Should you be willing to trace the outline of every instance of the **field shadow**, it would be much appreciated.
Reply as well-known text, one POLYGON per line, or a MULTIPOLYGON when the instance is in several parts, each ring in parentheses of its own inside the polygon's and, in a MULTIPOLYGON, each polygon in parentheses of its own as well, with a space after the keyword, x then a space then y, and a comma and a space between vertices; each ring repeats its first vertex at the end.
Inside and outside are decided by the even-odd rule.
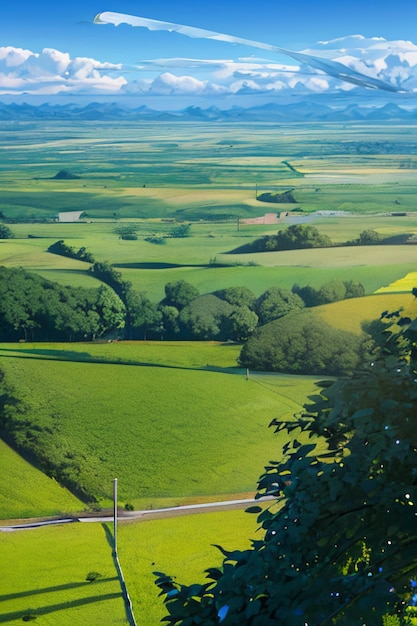
POLYGON ((112 267, 120 269, 173 269, 187 267, 195 267, 193 268, 205 267, 205 265, 197 264, 179 264, 175 263, 155 262, 138 262, 136 263, 116 263, 112 264, 112 267))
POLYGON ((41 607, 37 607, 35 610, 30 608, 0 615, 0 624, 18 620, 27 621, 36 620, 37 617, 43 616, 63 610, 66 610, 108 600, 120 599, 122 595, 121 592, 107 594, 97 595, 47 606, 41 607))
POLYGON ((14 349, 1 347, 0 354, 3 358, 25 359, 30 357, 24 356, 18 353, 24 353, 28 355, 33 355, 33 359, 39 357, 43 360, 52 360, 85 363, 85 364, 114 365, 167 369, 171 369, 193 371, 206 371, 236 375, 237 374, 241 375, 245 370, 238 367, 223 367, 209 364, 197 366, 191 366, 168 364, 143 361, 117 359, 113 359, 105 357, 95 357, 90 355, 90 353, 72 352, 32 348, 28 349, 14 349), (4 354, 8 352, 12 354, 4 354))
POLYGON ((118 263, 112 264, 112 267, 120 269, 133 269, 156 270, 188 268, 210 269, 222 267, 230 267, 230 264, 224 264, 215 262, 204 264, 178 264, 174 263, 154 262, 148 262, 144 263, 118 263))
MULTIPOLYGON (((0 350, 1 353, 6 352, 11 352, 29 354, 42 357, 46 359, 69 361, 83 361, 87 359, 89 360, 92 358, 89 352, 83 352, 62 350, 31 348, 21 348, 15 349, 2 347, 0 350)), ((18 359, 18 353, 14 356, 18 359)), ((5 355, 9 357, 13 355, 5 355)))
MULTIPOLYGON (((13 593, 10 594, 0 595, 0 603, 7 600, 12 600, 32 596, 41 595, 47 593, 51 593, 74 589, 91 585, 90 581, 81 581, 83 582, 70 583, 48 587, 26 591, 13 593)), ((94 585, 110 582, 118 580, 117 576, 109 578, 99 578, 94 581, 94 585)))
POLYGON ((103 523, 102 526, 108 543, 112 551, 112 556, 115 568, 117 572, 125 607, 126 615, 130 626, 136 626, 132 603, 126 584, 117 553, 114 539, 114 535, 107 523, 103 523))

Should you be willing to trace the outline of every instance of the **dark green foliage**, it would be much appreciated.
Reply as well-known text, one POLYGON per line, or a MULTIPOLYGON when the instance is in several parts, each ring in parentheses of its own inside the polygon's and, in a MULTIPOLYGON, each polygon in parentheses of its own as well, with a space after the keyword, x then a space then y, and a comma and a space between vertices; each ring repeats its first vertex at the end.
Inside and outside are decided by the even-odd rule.
POLYGON ((372 229, 368 229, 361 232, 358 238, 348 242, 346 245, 376 245, 382 243, 385 238, 376 231, 372 229))
POLYGON ((324 284, 318 289, 309 286, 301 287, 297 284, 293 285, 291 291, 302 299, 306 307, 311 307, 336 302, 343 299, 363 297, 365 294, 365 290, 363 286, 360 282, 351 280, 343 281, 335 279, 324 284))
POLYGON ((339 301, 345 299, 346 295, 346 285, 342 280, 338 279, 333 280, 328 282, 321 286, 319 290, 317 291, 316 302, 317 305, 327 304, 339 301))
POLYGON ((162 314, 157 305, 150 301, 145 292, 136 292, 130 290, 127 297, 127 304, 130 314, 130 339, 139 339, 156 338, 160 339, 162 334, 162 314))
POLYGON ((365 289, 363 285, 358 281, 348 280, 349 281, 344 281, 345 289, 346 290, 345 295, 345 299, 352 298, 356 298, 365 296, 365 289))
POLYGON ((275 238, 276 244, 274 249, 279 250, 288 250, 293 249, 331 247, 332 244, 330 238, 326 235, 320 234, 316 227, 307 224, 291 225, 286 229, 279 231, 275 238))
POLYGON ((238 307, 235 307, 230 316, 230 336, 227 338, 239 342, 247 341, 256 329, 259 321, 257 314, 246 306, 242 306, 238 307))
POLYGON ((292 292, 300 296, 304 303, 306 307, 310 307, 317 306, 318 304, 317 290, 313 287, 309 285, 301 287, 295 283, 292 288, 292 292))
POLYGON ((75 174, 69 170, 65 169, 61 169, 57 173, 53 178, 57 180, 76 180, 81 178, 81 176, 75 174))
POLYGON ((212 294, 208 294, 196 298, 182 310, 179 316, 179 320, 182 336, 187 339, 208 340, 225 340, 230 338, 231 330, 231 325, 230 318, 234 310, 230 304, 212 294))
POLYGON ((165 285, 165 297, 161 304, 176 307, 179 311, 192 302, 195 298, 199 296, 199 292, 197 288, 183 280, 172 282, 170 282, 165 285))
POLYGON ((297 374, 315 374, 338 375, 352 372, 362 360, 365 347, 362 338, 346 331, 334 329, 322 320, 308 315, 300 315, 294 314, 272 322, 256 330, 243 347, 239 359, 241 365, 254 370, 282 372, 297 374))
POLYGON ((134 224, 120 224, 113 229, 113 232, 118 235, 120 239, 125 240, 137 240, 138 238, 137 231, 138 233, 138 227, 134 224))
POLYGON ((68 287, 57 284, 20 269, 11 269, 0 267, 0 341, 17 341, 21 339, 42 341, 47 340, 89 340, 99 337, 113 329, 122 328, 124 324, 124 306, 118 297, 110 290, 104 286, 96 290, 68 287))
POLYGON ((245 306, 251 309, 255 309, 256 298, 252 291, 246 287, 242 286, 243 287, 230 287, 216 292, 213 294, 235 306, 245 306))
POLYGON ((105 283, 115 291, 124 302, 126 298, 126 294, 131 288, 131 283, 123 280, 122 274, 116 270, 107 262, 95 262, 90 269, 91 273, 100 280, 105 283))
POLYGON ((94 263, 94 258, 92 254, 87 251, 85 247, 82 247, 77 250, 74 248, 65 244, 64 240, 60 240, 52 244, 48 247, 48 251, 52 253, 86 262, 90 263, 94 263))
POLYGON ((264 237, 253 242, 240 247, 232 251, 232 253, 241 253, 274 251, 300 249, 331 247, 332 243, 328 236, 320 233, 316 227, 306 224, 295 224, 281 230, 275 235, 264 237))
POLYGON ((1 224, 0 222, 0 239, 9 239, 14 238, 14 235, 12 231, 9 227, 4 224, 1 224))
POLYGON ((179 326, 178 322, 179 312, 177 308, 173 306, 165 305, 159 305, 159 309, 161 313, 162 317, 162 332, 165 338, 169 339, 178 338, 179 334, 179 326))
POLYGON ((262 193, 257 196, 257 200, 265 202, 276 203, 295 203, 297 202, 293 195, 291 191, 288 191, 283 193, 273 192, 268 192, 262 193))
POLYGON ((410 624, 407 605, 411 598, 417 574, 417 441, 415 422, 417 411, 417 322, 406 321, 397 314, 398 326, 394 327, 384 347, 367 368, 355 371, 351 378, 323 384, 321 392, 313 397, 303 413, 288 421, 272 421, 276 432, 287 432, 289 441, 282 448, 280 461, 270 461, 259 481, 257 497, 272 495, 275 501, 268 507, 252 507, 262 531, 249 550, 229 551, 221 549, 224 559, 221 568, 207 568, 207 583, 182 585, 167 575, 155 572, 168 614, 164 621, 173 626, 214 626, 220 623, 226 626, 345 626, 361 625, 380 626, 387 624, 390 616, 400 625, 410 624))
POLYGON ((261 295, 257 300, 255 306, 255 310, 259 318, 259 324, 263 325, 280 318, 296 310, 304 307, 304 303, 300 296, 294 293, 289 290, 277 287, 272 287, 261 295))
POLYGON ((190 236, 190 231, 191 225, 189 224, 180 224, 176 226, 170 231, 170 232, 169 236, 173 238, 185 238, 190 236))

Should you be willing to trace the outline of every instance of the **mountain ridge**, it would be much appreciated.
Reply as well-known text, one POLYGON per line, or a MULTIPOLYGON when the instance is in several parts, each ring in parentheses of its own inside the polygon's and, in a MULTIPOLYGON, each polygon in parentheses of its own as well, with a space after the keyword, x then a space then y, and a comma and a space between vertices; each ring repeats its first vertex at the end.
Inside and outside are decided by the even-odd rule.
POLYGON ((92 102, 84 106, 74 104, 54 105, 47 103, 36 105, 25 103, 0 103, 0 121, 22 121, 48 119, 90 121, 160 121, 240 122, 287 122, 291 123, 307 121, 327 121, 331 122, 360 121, 374 122, 383 121, 406 121, 410 123, 417 122, 417 108, 407 109, 391 102, 379 106, 365 107, 359 104, 350 104, 342 108, 333 107, 326 104, 304 100, 293 103, 270 103, 248 107, 235 106, 229 109, 220 109, 214 106, 203 108, 199 106, 189 106, 179 110, 156 110, 143 105, 132 108, 115 103, 92 102))

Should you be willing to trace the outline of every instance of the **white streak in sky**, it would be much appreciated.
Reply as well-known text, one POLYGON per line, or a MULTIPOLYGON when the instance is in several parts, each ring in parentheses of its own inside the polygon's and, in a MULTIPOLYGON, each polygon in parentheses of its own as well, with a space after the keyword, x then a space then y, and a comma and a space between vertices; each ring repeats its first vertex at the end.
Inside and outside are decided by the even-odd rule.
POLYGON ((231 35, 189 26, 114 12, 102 12, 95 17, 94 24, 112 24, 116 26, 124 23, 136 27, 142 27, 152 31, 161 31, 175 32, 189 37, 221 41, 234 44, 239 44, 272 52, 286 55, 298 61, 316 69, 328 75, 349 83, 367 88, 394 92, 401 91, 399 88, 379 79, 365 75, 337 61, 322 58, 256 41, 246 39, 231 35))

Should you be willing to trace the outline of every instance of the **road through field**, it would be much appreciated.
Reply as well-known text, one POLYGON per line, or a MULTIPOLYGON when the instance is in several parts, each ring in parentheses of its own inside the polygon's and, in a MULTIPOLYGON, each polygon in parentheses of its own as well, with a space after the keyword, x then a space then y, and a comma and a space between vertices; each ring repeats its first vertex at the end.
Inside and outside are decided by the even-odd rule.
MULTIPOLYGON (((118 518, 119 522, 128 521, 142 521, 146 519, 160 519, 185 515, 200 513, 218 512, 224 510, 232 510, 249 507, 249 506, 273 499, 272 497, 264 497, 258 500, 252 499, 247 499, 231 500, 180 506, 157 509, 153 509, 133 511, 123 511, 118 514, 118 518)), ((52 519, 34 519, 29 522, 21 523, 10 523, 9 525, 5 519, 6 525, 0 526, 0 532, 11 532, 19 530, 27 530, 37 528, 44 526, 78 522, 86 523, 99 522, 97 523, 110 522, 113 520, 113 512, 109 511, 108 513, 97 516, 92 516, 52 519)))

